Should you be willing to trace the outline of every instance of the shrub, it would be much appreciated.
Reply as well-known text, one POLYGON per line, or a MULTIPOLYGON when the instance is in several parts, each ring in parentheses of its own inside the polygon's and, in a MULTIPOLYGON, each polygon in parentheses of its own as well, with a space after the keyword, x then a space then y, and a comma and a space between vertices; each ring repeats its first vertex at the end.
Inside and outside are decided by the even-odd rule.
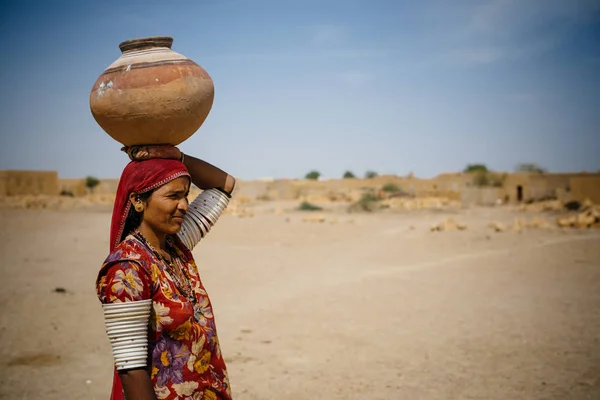
POLYGON ((380 200, 381 200, 378 196, 371 192, 367 192, 362 194, 361 198, 356 202, 350 206, 350 210, 355 210, 371 212, 377 209, 379 205, 380 200))
POLYGON ((374 171, 367 171, 365 174, 365 178, 368 179, 374 178, 378 176, 378 173, 374 171))
POLYGON ((346 171, 343 176, 344 179, 352 179, 357 177, 350 171, 346 171))
POLYGON ((403 191, 399 186, 393 183, 388 183, 384 185, 381 190, 388 193, 402 193, 403 191))
POLYGON ((298 210, 305 211, 318 211, 322 210, 322 207, 320 207, 309 202, 305 201, 304 201, 298 206, 298 210))

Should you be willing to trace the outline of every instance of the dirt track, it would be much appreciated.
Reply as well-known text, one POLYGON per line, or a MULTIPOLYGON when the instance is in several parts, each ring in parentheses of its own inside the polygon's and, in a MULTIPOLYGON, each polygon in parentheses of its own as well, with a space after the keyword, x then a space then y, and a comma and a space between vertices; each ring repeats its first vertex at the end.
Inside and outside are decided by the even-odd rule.
MULTIPOLYGON (((600 230, 566 234, 540 230, 494 233, 485 226, 491 219, 510 220, 515 216, 508 211, 484 209, 458 215, 469 225, 469 230, 432 233, 426 228, 444 216, 420 213, 339 216, 336 224, 301 223, 303 214, 261 214, 245 220, 226 215, 194 253, 214 306, 223 351, 226 356, 235 400, 366 399, 600 399, 600 230)), ((107 400, 111 383, 111 358, 98 301, 94 292, 94 277, 108 249, 109 212, 89 209, 69 212, 1 210, 0 342, 0 399, 76 399, 107 400), (66 293, 53 292, 56 287, 66 288, 66 293)))

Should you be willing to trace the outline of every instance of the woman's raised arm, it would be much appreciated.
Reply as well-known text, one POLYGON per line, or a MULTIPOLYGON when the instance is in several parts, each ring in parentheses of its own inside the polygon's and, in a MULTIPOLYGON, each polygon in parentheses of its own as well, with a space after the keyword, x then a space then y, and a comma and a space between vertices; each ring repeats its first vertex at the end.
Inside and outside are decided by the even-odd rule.
POLYGON ((183 162, 192 177, 192 183, 199 188, 203 190, 207 189, 216 188, 221 189, 230 195, 232 193, 236 182, 235 178, 219 168, 207 162, 189 155, 185 154, 183 158, 183 162))
POLYGON ((153 158, 166 158, 183 160, 182 161, 191 175, 193 184, 202 190, 214 188, 220 189, 229 194, 233 192, 236 182, 235 178, 219 168, 205 161, 181 152, 177 147, 169 145, 144 145, 142 146, 123 147, 122 150, 127 153, 130 159, 134 161, 141 161, 153 158))

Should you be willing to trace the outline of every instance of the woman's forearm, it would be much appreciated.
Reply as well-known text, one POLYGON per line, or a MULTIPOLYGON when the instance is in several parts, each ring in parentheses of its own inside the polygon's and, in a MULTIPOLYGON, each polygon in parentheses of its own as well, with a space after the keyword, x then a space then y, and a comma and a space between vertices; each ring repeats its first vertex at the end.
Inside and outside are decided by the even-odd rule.
POLYGON ((235 178, 217 167, 207 162, 185 154, 184 159, 184 163, 190 174, 194 185, 201 189, 219 188, 230 194, 231 194, 235 186, 235 178))
POLYGON ((125 394, 125 398, 128 400, 157 400, 152 381, 147 371, 143 369, 137 369, 118 373, 119 374, 125 394))

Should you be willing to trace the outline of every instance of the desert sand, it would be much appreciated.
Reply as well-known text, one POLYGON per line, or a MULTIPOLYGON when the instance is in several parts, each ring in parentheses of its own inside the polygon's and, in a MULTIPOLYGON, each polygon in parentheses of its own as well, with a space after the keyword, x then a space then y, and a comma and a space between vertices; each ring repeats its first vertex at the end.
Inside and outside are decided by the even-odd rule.
MULTIPOLYGON (((346 214, 340 211, 326 211, 324 222, 302 222, 307 213, 289 210, 290 205, 281 204, 279 213, 256 209, 252 219, 225 215, 194 251, 203 281, 211 297, 235 400, 377 399, 600 399, 600 230, 525 229, 496 232, 487 225, 494 220, 510 225, 524 213, 508 207, 462 209, 451 211, 418 211, 346 214), (432 233, 430 226, 450 216, 469 227, 465 229, 432 233)), ((0 352, 0 399, 69 399, 108 400, 112 377, 112 358, 93 284, 99 267, 107 253, 110 206, 92 206, 80 209, 46 210, 1 209, 0 352)))

